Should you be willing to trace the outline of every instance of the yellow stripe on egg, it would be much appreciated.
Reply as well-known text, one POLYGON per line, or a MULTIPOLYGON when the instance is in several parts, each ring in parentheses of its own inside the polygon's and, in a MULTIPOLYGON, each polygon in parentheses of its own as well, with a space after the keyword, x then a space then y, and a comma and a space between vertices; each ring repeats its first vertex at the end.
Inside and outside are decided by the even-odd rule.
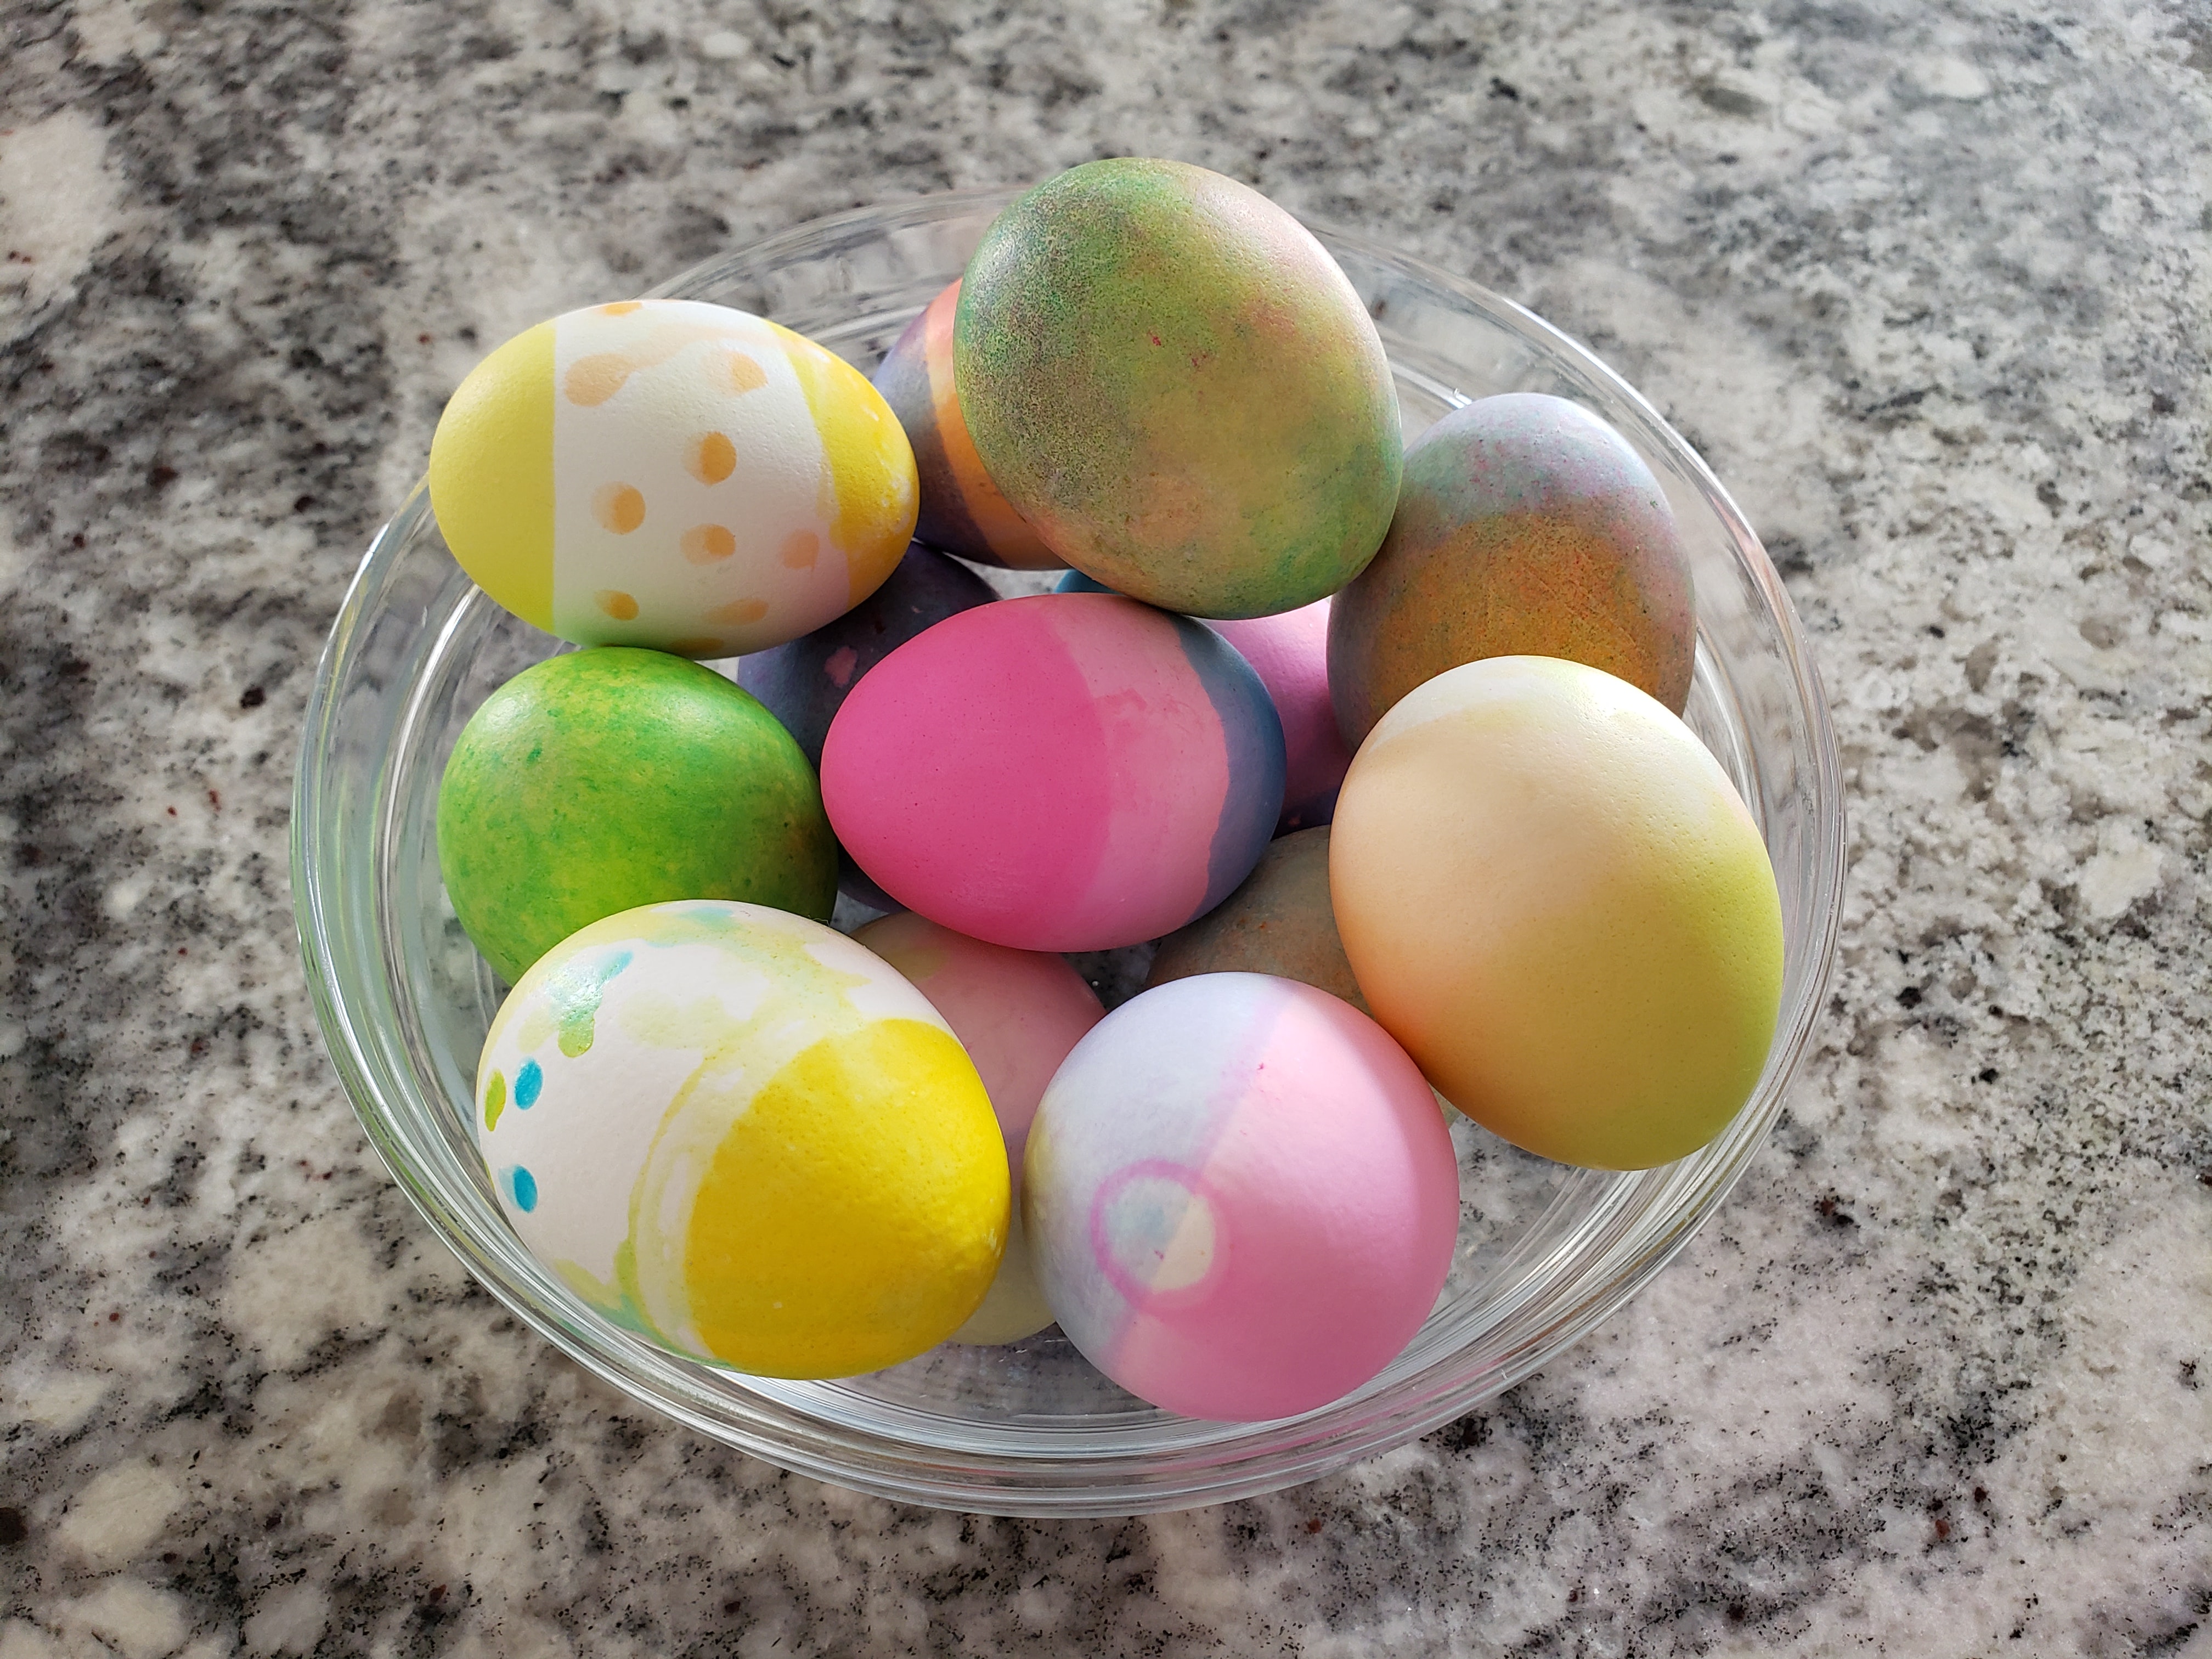
POLYGON ((994 1116, 972 1060, 946 1030, 916 1020, 889 1018, 813 1043, 763 1085, 716 1149, 692 1201, 683 1264, 692 1326, 709 1352, 750 1373, 793 1376, 846 1376, 891 1364, 950 1334, 975 1310, 995 1274, 1009 1220, 1009 1182, 994 1116), (920 1261, 923 1269, 887 1283, 884 1265, 920 1261), (805 1161, 787 1155, 794 1146, 810 1149, 805 1161))
POLYGON ((860 372, 817 343, 770 321, 797 375, 824 451, 822 516, 828 521, 830 542, 846 556, 852 604, 856 605, 879 586, 905 553, 919 514, 919 494, 913 450, 902 428, 881 396, 860 372))
POLYGON ((459 562, 494 601, 537 628, 552 629, 555 501, 553 469, 555 325, 546 322, 518 335, 489 355, 464 380, 447 406, 432 445, 428 481, 434 514, 459 562))

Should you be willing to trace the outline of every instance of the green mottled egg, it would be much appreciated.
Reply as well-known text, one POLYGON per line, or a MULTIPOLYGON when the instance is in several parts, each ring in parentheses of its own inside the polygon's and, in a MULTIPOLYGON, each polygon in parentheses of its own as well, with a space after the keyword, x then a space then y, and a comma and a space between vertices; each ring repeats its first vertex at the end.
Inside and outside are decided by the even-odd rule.
POLYGON ((660 652, 611 646, 556 656, 524 672, 494 692, 466 724, 441 781, 436 822, 440 868, 458 917, 480 952, 511 982, 559 941, 593 921, 641 905, 685 898, 737 900, 826 921, 835 903, 838 856, 814 772, 794 740, 754 697, 708 669, 660 652))
POLYGON ((1303 607, 1340 589, 1370 560, 1389 527, 1403 465, 1399 413, 1385 353, 1359 295, 1326 251, 1294 218, 1244 185, 1201 168, 1163 160, 1116 159, 1080 166, 1032 190, 999 216, 966 270, 957 305, 953 357, 963 410, 989 477, 1055 554, 1114 590, 1174 611, 1221 619, 1267 615, 1303 607))

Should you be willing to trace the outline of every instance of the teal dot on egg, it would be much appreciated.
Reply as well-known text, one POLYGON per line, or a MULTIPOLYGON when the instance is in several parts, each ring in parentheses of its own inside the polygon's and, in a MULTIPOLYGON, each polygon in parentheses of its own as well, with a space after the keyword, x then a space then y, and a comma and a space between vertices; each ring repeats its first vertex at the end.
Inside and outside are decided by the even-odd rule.
POLYGON ((526 1060, 518 1071, 513 1094, 514 1103, 518 1109, 526 1110, 535 1104, 541 1092, 544 1079, 542 1069, 535 1059, 526 1060))
POLYGON ((509 1198, 516 1209, 525 1213, 533 1211, 538 1202, 538 1190, 535 1178, 526 1168, 516 1165, 507 1173, 507 1182, 509 1198))

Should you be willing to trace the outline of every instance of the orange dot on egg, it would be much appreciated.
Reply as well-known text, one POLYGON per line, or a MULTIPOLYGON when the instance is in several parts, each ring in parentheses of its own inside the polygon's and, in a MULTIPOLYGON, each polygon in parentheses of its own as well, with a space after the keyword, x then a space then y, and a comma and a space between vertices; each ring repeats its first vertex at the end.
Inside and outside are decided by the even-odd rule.
POLYGON ((787 568, 799 569, 813 568, 819 556, 820 542, 818 535, 811 530, 800 529, 793 532, 783 541, 781 550, 781 562, 787 568))
POLYGON ((642 302, 632 301, 609 303, 598 307, 600 314, 610 316, 623 316, 635 312, 641 308, 642 302))
POLYGON ((625 622, 633 620, 639 615, 639 605, 632 595, 618 590, 600 590, 594 593, 594 603, 605 614, 615 620, 625 622))
POLYGON ((592 496, 592 510, 595 519, 606 531, 624 536, 636 530, 645 519, 646 505, 641 493, 629 484, 616 483, 602 485, 592 496))
POLYGON ((748 625, 758 622, 766 617, 769 608, 766 601, 757 599, 746 599, 730 602, 705 612, 708 620, 722 624, 748 625))
POLYGON ((768 377, 765 371, 754 358, 742 351, 732 349, 727 356, 727 372, 732 390, 739 393, 748 392, 766 385, 768 377))
POLYGON ((688 471, 702 483, 711 484, 721 483, 733 472, 737 459, 733 444, 726 435, 715 431, 699 438, 690 447, 685 463, 688 471))
POLYGON ((708 564, 731 556, 736 550, 736 538, 730 530, 720 525, 708 524, 694 526, 685 531, 679 539, 680 549, 687 561, 695 564, 708 564))
POLYGON ((638 366, 626 354, 617 352, 594 354, 577 360, 568 370, 562 381, 563 393, 572 404, 589 407, 603 404, 620 391, 638 366))

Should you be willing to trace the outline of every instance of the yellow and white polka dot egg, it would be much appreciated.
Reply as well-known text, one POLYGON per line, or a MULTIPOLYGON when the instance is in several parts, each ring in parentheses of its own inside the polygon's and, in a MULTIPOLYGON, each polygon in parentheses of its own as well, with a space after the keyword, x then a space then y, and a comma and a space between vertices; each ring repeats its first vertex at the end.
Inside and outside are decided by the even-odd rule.
POLYGON ((764 650, 826 624, 875 591, 904 555, 915 520, 919 496, 911 447, 883 398, 856 369, 804 337, 745 312, 693 301, 636 300, 574 311, 526 331, 486 356, 453 394, 433 440, 428 477, 433 507, 453 556, 494 600, 532 624, 576 643, 645 646, 702 659, 764 650))

